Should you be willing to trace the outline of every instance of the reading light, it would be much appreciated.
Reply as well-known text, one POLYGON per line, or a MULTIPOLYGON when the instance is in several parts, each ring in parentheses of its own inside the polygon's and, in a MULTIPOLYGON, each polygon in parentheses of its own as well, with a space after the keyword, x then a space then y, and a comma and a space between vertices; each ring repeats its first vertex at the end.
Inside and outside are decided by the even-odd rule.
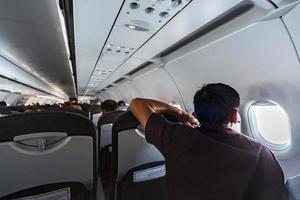
POLYGON ((128 25, 129 28, 132 29, 136 29, 136 26, 132 25, 128 25))

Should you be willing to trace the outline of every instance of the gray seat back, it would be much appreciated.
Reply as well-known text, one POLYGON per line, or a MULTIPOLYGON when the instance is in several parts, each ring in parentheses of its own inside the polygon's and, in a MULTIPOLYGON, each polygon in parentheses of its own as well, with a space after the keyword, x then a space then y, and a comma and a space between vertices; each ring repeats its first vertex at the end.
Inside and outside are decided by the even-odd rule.
POLYGON ((115 111, 107 113, 106 114, 101 116, 98 121, 97 126, 98 124, 99 140, 99 144, 100 150, 104 147, 111 144, 112 140, 112 125, 115 120, 122 114, 125 112, 123 111, 115 111))
POLYGON ((0 118, 0 161, 1 165, 0 178, 0 197, 23 190, 43 185, 64 182, 75 182, 82 183, 92 194, 96 185, 97 177, 97 140, 95 128, 92 122, 86 118, 77 114, 58 112, 42 112, 40 113, 27 113, 0 118))
POLYGON ((112 149, 112 178, 111 199, 145 199, 152 198, 151 192, 157 191, 157 200, 164 192, 164 187, 160 187, 165 183, 163 178, 165 174, 164 157, 152 144, 148 144, 144 136, 144 131, 138 128, 139 127, 139 123, 130 111, 128 111, 122 115, 114 122, 113 126, 112 149), (160 179, 156 183, 155 179, 160 179))

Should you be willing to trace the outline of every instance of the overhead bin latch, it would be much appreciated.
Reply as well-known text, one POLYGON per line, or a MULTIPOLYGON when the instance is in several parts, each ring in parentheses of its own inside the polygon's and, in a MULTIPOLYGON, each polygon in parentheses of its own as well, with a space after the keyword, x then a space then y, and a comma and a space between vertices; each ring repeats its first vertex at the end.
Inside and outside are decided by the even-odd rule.
POLYGON ((164 68, 166 64, 166 63, 163 58, 154 58, 149 61, 152 62, 154 65, 155 63, 155 67, 156 66, 159 68, 164 68))
POLYGON ((125 78, 127 80, 132 81, 134 79, 129 75, 124 76, 122 77, 125 78))

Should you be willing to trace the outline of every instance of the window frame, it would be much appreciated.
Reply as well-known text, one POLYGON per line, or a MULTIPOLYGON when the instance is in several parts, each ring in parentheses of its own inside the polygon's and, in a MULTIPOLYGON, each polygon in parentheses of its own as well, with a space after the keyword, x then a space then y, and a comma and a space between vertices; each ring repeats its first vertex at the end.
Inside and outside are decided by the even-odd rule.
POLYGON ((275 102, 267 100, 262 100, 264 101, 255 101, 253 102, 249 105, 247 114, 249 125, 250 130, 252 137, 260 142, 272 150, 277 151, 285 151, 291 147, 292 133, 291 125, 289 117, 287 113, 283 107, 279 104, 275 102), (288 136, 289 138, 287 143, 283 144, 279 144, 273 143, 264 138, 263 134, 258 130, 257 121, 253 108, 255 108, 252 106, 262 106, 264 105, 268 105, 279 106, 281 110, 282 109, 286 116, 288 121, 289 127, 289 131, 288 136))

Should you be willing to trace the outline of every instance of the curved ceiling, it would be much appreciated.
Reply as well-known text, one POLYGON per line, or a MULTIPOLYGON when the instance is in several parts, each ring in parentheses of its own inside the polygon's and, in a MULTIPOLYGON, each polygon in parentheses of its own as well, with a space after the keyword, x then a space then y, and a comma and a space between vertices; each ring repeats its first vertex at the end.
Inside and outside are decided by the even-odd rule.
POLYGON ((56 0, 28 0, 24 1, 14 0, 0 0, 0 55, 12 63, 17 67, 32 75, 33 79, 38 79, 50 86, 51 90, 46 92, 54 93, 59 91, 61 97, 72 96, 70 97, 76 96, 75 86, 71 64, 69 60, 69 53, 64 40, 62 24, 61 24, 58 5, 56 0))

